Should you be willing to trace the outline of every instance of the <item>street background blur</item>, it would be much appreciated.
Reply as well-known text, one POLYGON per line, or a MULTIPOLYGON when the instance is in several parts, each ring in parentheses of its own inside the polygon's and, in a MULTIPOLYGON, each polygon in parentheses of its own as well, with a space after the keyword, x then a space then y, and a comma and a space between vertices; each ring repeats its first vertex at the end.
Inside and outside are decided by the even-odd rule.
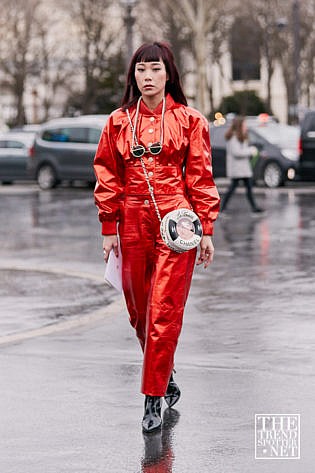
MULTIPOLYGON (((119 0, 2 0, 0 24, 0 128, 11 132, 1 135, 0 164, 6 159, 6 170, 16 157, 14 174, 0 175, 0 349, 0 435, 0 470, 4 473, 223 473, 314 473, 314 346, 315 342, 314 295, 314 183, 297 179, 299 126, 307 110, 315 108, 315 0, 119 0), (208 117, 213 131, 214 166, 225 166, 223 132, 233 114, 247 115, 255 141, 258 131, 280 130, 278 122, 290 124, 288 141, 294 138, 293 148, 260 139, 262 171, 257 177, 256 200, 267 212, 253 217, 244 198, 244 189, 238 189, 228 213, 219 216, 215 230, 215 260, 207 272, 198 266, 195 272, 176 361, 177 379, 183 394, 177 409, 163 411, 163 429, 160 437, 142 438, 140 422, 144 403, 140 394, 141 354, 120 295, 104 284, 104 266, 99 222, 93 200, 92 179, 77 180, 75 173, 59 180, 53 166, 38 168, 37 184, 27 176, 26 161, 34 159, 34 148, 26 135, 61 150, 75 164, 75 151, 89 158, 84 162, 91 172, 94 150, 105 119, 93 130, 94 138, 82 140, 82 123, 87 120, 91 129, 96 117, 75 118, 82 115, 108 114, 120 104, 127 65, 133 51, 144 41, 163 40, 171 42, 189 102, 208 117), (301 460, 269 462, 255 460, 255 413, 301 415, 301 460), (51 137, 56 126, 65 146, 42 139, 44 131, 51 137), (52 118, 66 118, 40 129, 39 125, 52 118), (24 173, 17 174, 18 164, 24 173)), ((313 128, 305 128, 306 162, 315 164, 313 128)), ((220 175, 217 182, 221 195, 227 190, 228 180, 220 175)), ((275 450, 279 455, 286 442, 275 450)))
POLYGON ((212 119, 217 111, 224 113, 232 112, 254 115, 264 111, 274 115, 282 122, 297 123, 307 109, 315 105, 314 73, 315 23, 315 0, 226 0, 219 2, 212 0, 162 0, 157 3, 153 0, 78 0, 70 2, 63 0, 1 0, 0 40, 0 118, 3 126, 20 126, 26 123, 39 123, 53 117, 95 113, 108 113, 119 106, 124 80, 124 72, 133 50, 144 41, 165 40, 171 43, 190 103, 212 119))

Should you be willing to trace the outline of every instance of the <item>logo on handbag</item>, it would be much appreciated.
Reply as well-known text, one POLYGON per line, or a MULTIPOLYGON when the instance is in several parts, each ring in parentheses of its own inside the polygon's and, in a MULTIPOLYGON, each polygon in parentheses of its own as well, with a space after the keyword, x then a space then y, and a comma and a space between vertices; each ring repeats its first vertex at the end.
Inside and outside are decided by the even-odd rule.
POLYGON ((163 240, 169 248, 180 253, 197 247, 202 237, 202 225, 197 215, 191 210, 186 208, 182 208, 171 211, 164 216, 161 222, 160 229, 163 240))

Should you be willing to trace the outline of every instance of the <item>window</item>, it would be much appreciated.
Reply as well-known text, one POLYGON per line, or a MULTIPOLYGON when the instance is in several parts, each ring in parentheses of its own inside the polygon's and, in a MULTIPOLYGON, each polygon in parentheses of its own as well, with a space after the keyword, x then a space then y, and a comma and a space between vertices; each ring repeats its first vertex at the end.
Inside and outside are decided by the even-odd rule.
POLYGON ((16 141, 11 140, 6 142, 6 146, 7 148, 22 149, 26 146, 23 145, 23 143, 16 141))
POLYGON ((255 130, 258 135, 263 143, 262 139, 266 140, 270 143, 283 148, 297 148, 298 144, 299 135, 300 135, 299 129, 294 127, 282 124, 270 124, 269 126, 259 127, 255 130))
POLYGON ((62 129, 63 133, 67 136, 68 136, 68 140, 69 142, 80 143, 87 143, 88 141, 88 128, 84 128, 74 127, 72 128, 66 128, 62 129))
POLYGON ((230 48, 232 59, 232 76, 233 80, 260 80, 260 38, 259 27, 249 18, 241 17, 236 19, 231 29, 230 40, 230 48))
POLYGON ((253 144, 259 147, 263 147, 265 144, 265 143, 264 139, 257 134, 252 132, 249 129, 248 133, 249 143, 252 144, 253 144))
POLYGON ((88 142, 94 144, 98 144, 100 137, 101 133, 101 129, 91 128, 88 130, 88 142))
POLYGON ((225 134, 228 128, 227 126, 221 126, 219 127, 214 127, 210 129, 210 135, 211 145, 216 148, 225 148, 226 145, 225 134))
POLYGON ((59 142, 65 142, 69 141, 68 138, 69 137, 65 135, 61 129, 54 129, 50 130, 46 130, 43 132, 42 139, 46 141, 59 142))
POLYGON ((41 138, 46 141, 76 143, 88 143, 88 134, 89 128, 73 127, 66 127, 64 128, 58 128, 50 130, 45 130, 41 138))
POLYGON ((309 114, 308 119, 307 127, 308 131, 314 132, 315 130, 315 114, 309 114))

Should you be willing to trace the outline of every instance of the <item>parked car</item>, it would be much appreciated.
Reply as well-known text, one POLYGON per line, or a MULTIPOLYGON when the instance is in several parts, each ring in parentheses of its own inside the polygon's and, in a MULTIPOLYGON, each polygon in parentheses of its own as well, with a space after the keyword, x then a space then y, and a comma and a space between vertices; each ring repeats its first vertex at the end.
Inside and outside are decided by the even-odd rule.
MULTIPOLYGON (((295 179, 298 162, 298 151, 299 129, 295 127, 281 124, 270 121, 261 122, 258 120, 248 120, 248 126, 249 144, 257 147, 259 151, 258 159, 253 164, 253 172, 254 180, 258 181, 262 180, 267 187, 274 188, 282 185, 288 180, 295 179)), ((213 160, 213 171, 215 177, 226 177, 226 142, 224 136, 230 124, 228 121, 225 125, 217 127, 210 127, 210 131, 213 160)))
POLYGON ((301 179, 308 180, 315 180, 315 110, 314 110, 307 113, 304 118, 301 124, 301 132, 299 146, 300 153, 299 166, 298 172, 301 179))
POLYGON ((34 148, 34 141, 35 135, 30 133, 25 134, 23 133, 17 133, 8 132, 0 134, 0 181, 3 183, 11 183, 20 180, 29 180, 30 178, 27 171, 27 166, 28 158, 32 155, 34 148))
POLYGON ((31 177, 37 180, 39 186, 43 189, 50 189, 56 186, 63 181, 68 181, 81 180, 90 183, 95 183, 95 178, 93 168, 93 161, 99 139, 103 128, 107 119, 108 115, 86 115, 81 117, 55 119, 45 123, 41 126, 40 130, 36 135, 33 154, 29 159, 28 169, 31 177))

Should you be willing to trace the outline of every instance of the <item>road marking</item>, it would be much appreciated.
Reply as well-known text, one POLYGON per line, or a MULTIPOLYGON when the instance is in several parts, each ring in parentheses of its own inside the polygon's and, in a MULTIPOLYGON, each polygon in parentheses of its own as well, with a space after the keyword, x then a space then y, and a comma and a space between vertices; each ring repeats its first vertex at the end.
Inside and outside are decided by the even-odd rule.
POLYGON ((30 266, 26 261, 24 265, 20 263, 18 264, 13 263, 12 265, 8 266, 8 263, 4 264, 0 264, 1 271, 23 271, 39 273, 46 273, 72 277, 77 278, 88 279, 92 281, 99 282, 103 282, 106 287, 104 279, 104 275, 87 273, 83 273, 82 271, 76 271, 65 269, 61 269, 59 265, 58 268, 51 266, 47 266, 46 265, 44 269, 41 262, 41 266, 30 266))
POLYGON ((118 296, 118 298, 107 306, 87 315, 79 316, 76 319, 53 323, 40 328, 28 330, 23 332, 7 335, 0 337, 0 346, 18 343, 29 339, 36 338, 65 331, 76 328, 86 326, 105 319, 109 316, 121 312, 125 310, 124 302, 122 296, 118 296))
POLYGON ((8 265, 0 265, 0 269, 4 271, 17 271, 36 272, 52 274, 79 278, 86 279, 100 283, 103 282, 105 287, 106 285, 103 275, 87 273, 83 272, 63 269, 46 266, 43 269, 43 265, 30 267, 25 261, 25 265, 21 264, 16 264, 8 266, 8 265))

